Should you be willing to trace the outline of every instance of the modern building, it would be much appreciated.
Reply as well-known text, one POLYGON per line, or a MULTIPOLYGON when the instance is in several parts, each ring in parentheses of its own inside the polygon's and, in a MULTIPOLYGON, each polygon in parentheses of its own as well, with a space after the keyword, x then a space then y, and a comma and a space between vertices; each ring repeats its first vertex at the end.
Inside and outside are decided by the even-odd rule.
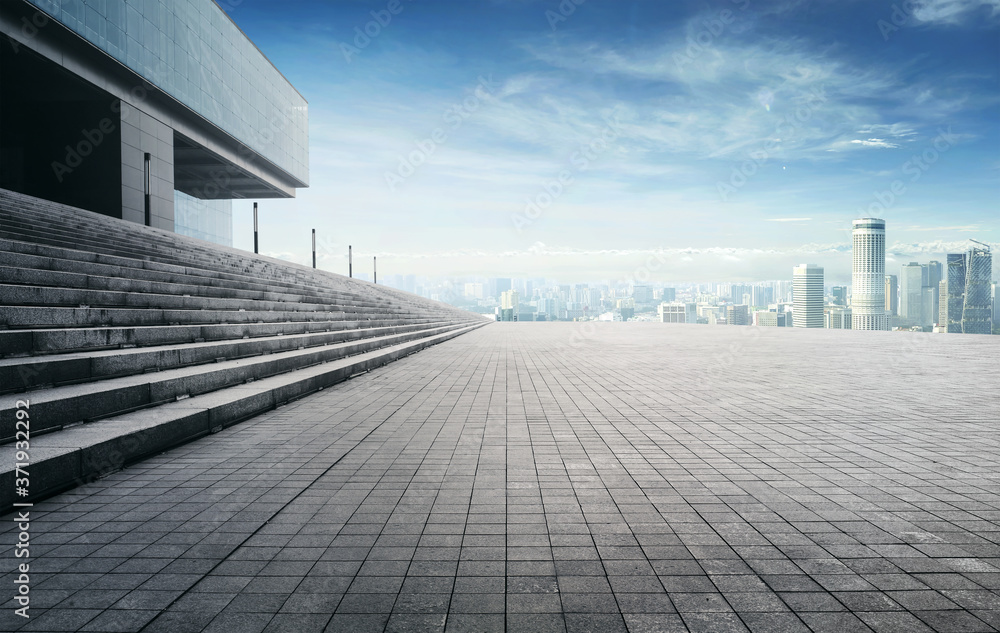
POLYGON ((936 322, 939 312, 939 286, 940 282, 944 277, 944 267, 941 262, 931 260, 926 266, 926 278, 924 281, 924 288, 929 288, 933 291, 930 293, 931 299, 930 311, 925 314, 925 319, 929 324, 936 322))
POLYGON ((888 320, 885 307, 885 220, 874 218, 855 219, 852 224, 852 248, 853 254, 852 277, 852 330, 888 330, 888 320))
POLYGON ((497 321, 517 321, 519 317, 520 311, 519 296, 517 290, 508 290, 501 293, 500 301, 500 305, 498 309, 497 316, 497 321))
POLYGON ((993 326, 996 307, 994 303, 995 284, 992 280, 992 257, 990 248, 984 245, 983 247, 974 247, 964 254, 948 254, 944 279, 940 283, 940 312, 939 323, 943 331, 950 333, 964 333, 991 334, 993 326))
POLYGON ((794 327, 822 328, 824 324, 824 268, 814 264, 803 264, 793 268, 793 319, 794 327))
POLYGON ((289 198, 308 183, 308 103, 213 0, 62 2, 54 0, 5 0, 0 3, 0 66, 3 70, 0 109, 0 187, 99 213, 224 244, 232 244, 232 199, 289 198))
POLYGON ((852 329, 852 312, 850 308, 833 308, 826 313, 824 327, 831 329, 852 329))
POLYGON ((785 326, 785 312, 769 311, 761 311, 755 311, 753 316, 754 320, 753 324, 756 326, 765 327, 781 327, 785 326))
POLYGON ((895 275, 886 275, 885 280, 885 309, 888 316, 898 316, 898 277, 895 275))
POLYGON ((924 286, 925 268, 916 262, 911 262, 902 266, 900 272, 900 288, 899 315, 904 318, 909 325, 924 325, 924 319, 922 295, 922 290, 924 286))
POLYGON ((940 311, 938 323, 949 333, 962 333, 962 314, 965 299, 966 263, 964 254, 947 254, 945 273, 939 289, 939 301, 940 311))
POLYGON ((662 302, 658 308, 658 313, 660 322, 665 323, 687 323, 687 311, 684 303, 662 302))
POLYGON ((993 310, 991 294, 992 272, 992 257, 989 247, 974 247, 965 254, 966 264, 965 298, 962 313, 962 332, 968 334, 992 334, 992 316, 993 310))
POLYGON ((662 289, 662 300, 665 302, 672 302, 676 301, 676 288, 672 287, 666 287, 662 289))
POLYGON ((840 306, 847 306, 847 286, 834 286, 831 290, 832 304, 840 306))
POLYGON ((729 305, 726 309, 726 322, 730 325, 738 325, 747 326, 751 324, 750 319, 749 306, 745 304, 741 304, 739 305, 729 305))

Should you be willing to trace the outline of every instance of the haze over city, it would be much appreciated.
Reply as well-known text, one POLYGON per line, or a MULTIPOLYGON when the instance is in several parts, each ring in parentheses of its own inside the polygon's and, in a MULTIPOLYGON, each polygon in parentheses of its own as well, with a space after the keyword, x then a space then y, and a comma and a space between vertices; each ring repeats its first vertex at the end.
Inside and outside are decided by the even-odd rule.
MULTIPOLYGON (((997 244, 1000 171, 996 41, 1000 4, 973 0, 929 0, 919 3, 802 1, 638 2, 403 2, 394 15, 384 2, 221 3, 231 16, 309 100, 312 183, 293 200, 266 201, 261 211, 262 252, 307 264, 310 228, 318 229, 320 268, 345 273, 347 244, 362 258, 377 254, 385 274, 547 276, 570 282, 625 276, 654 251, 666 257, 662 281, 788 279, 792 265, 806 260, 824 265, 830 282, 850 281, 850 220, 871 215, 887 220, 887 271, 914 259, 923 261, 968 248, 967 237, 997 244)), ((249 201, 234 203, 234 245, 249 249, 252 232, 249 201)))

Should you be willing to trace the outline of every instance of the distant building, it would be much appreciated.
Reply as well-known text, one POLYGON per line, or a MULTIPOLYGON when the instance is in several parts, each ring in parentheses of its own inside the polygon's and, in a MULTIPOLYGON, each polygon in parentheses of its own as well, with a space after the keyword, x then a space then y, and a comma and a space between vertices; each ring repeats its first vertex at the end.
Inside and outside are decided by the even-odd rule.
POLYGON ((472 299, 480 299, 484 298, 484 288, 482 283, 465 283, 464 288, 464 297, 472 299))
POLYGON ((674 303, 662 302, 658 308, 658 313, 661 323, 687 323, 687 317, 686 306, 682 303, 674 303))
POLYGON ((749 308, 746 304, 739 305, 731 305, 726 307, 727 323, 730 325, 741 325, 745 326, 750 325, 749 308))
POLYGON ((940 282, 944 277, 944 268, 940 261, 931 260, 926 267, 926 279, 923 287, 932 289, 930 301, 931 300, 930 311, 924 315, 928 326, 937 320, 939 313, 939 286, 940 282))
POLYGON ((988 247, 984 248, 974 247, 966 253, 966 272, 965 297, 962 315, 962 331, 967 334, 992 334, 992 316, 993 310, 991 294, 992 270, 992 256, 988 247))
POLYGON ((753 315, 753 325, 761 327, 779 327, 784 325, 784 313, 780 313, 773 311, 755 311, 753 315))
POLYGON ((499 309, 499 316, 498 320, 503 321, 517 321, 520 313, 519 296, 517 290, 507 290, 501 294, 501 301, 499 309))
POLYGON ((676 301, 676 289, 672 287, 667 287, 662 289, 662 300, 665 302, 672 302, 676 301))
POLYGON ((991 334, 994 321, 995 308, 994 297, 996 284, 992 282, 992 256, 989 248, 974 247, 964 254, 948 254, 946 270, 940 285, 940 310, 939 323, 942 330, 951 333, 966 333, 991 334))
POLYGON ((993 323, 995 328, 1000 322, 1000 298, 998 298, 998 282, 994 281, 991 285, 991 296, 993 308, 993 323))
POLYGON ((902 266, 900 274, 900 288, 899 315, 905 318, 909 325, 924 325, 922 292, 925 269, 915 261, 902 266))
POLYGON ((831 290, 832 301, 834 305, 847 306, 847 286, 834 286, 831 290))
POLYGON ((888 330, 888 322, 885 306, 885 220, 873 218, 863 218, 852 221, 852 251, 853 255, 852 276, 852 330, 888 330))
POLYGON ((795 327, 801 327, 822 328, 824 321, 824 268, 814 264, 803 264, 793 269, 793 321, 795 327))
POLYGON ((624 298, 616 300, 616 310, 621 316, 621 320, 627 321, 634 316, 636 301, 632 298, 624 298))
POLYGON ((849 308, 834 308, 825 314, 825 327, 831 329, 852 329, 852 310, 849 308))
POLYGON ((897 316, 899 311, 898 304, 898 277, 895 275, 886 275, 885 280, 885 310, 889 316, 897 316))

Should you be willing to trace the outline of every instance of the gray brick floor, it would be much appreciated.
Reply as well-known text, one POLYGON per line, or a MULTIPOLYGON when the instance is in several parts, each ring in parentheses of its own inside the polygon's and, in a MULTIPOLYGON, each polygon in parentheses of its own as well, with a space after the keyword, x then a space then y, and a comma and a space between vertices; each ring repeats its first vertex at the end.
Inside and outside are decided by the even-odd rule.
POLYGON ((486 327, 34 506, 31 527, 31 619, 12 614, 15 524, 4 516, 0 555, 6 592, 0 630, 38 631, 257 632, 473 631, 576 632, 955 632, 996 631, 1000 621, 1000 338, 651 324, 522 324, 486 327))

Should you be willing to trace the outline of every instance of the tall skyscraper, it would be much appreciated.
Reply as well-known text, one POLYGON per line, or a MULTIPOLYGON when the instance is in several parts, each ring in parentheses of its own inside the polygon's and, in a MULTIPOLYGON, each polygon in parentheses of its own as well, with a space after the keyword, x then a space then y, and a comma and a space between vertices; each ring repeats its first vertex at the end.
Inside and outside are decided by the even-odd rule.
POLYGON ((805 327, 820 328, 824 327, 824 268, 814 264, 803 264, 793 269, 793 319, 794 327, 805 327))
POLYGON ((896 316, 898 313, 898 277, 895 275, 887 275, 885 279, 885 310, 889 316, 896 316))
POLYGON ((852 330, 888 330, 888 321, 885 306, 885 223, 883 219, 869 218, 853 220, 852 315, 852 330))
POLYGON ((964 254, 947 254, 945 275, 942 281, 942 289, 939 293, 940 310, 939 325, 946 327, 947 333, 962 333, 962 314, 965 298, 966 264, 964 254))
POLYGON ((899 311, 900 316, 904 317, 910 325, 923 325, 922 311, 922 291, 925 272, 924 268, 916 262, 902 265, 900 273, 900 288, 899 311))
POLYGON ((992 267, 992 257, 989 247, 974 247, 966 253, 966 270, 965 299, 962 314, 962 331, 967 334, 992 334, 992 304, 991 295, 992 267))

